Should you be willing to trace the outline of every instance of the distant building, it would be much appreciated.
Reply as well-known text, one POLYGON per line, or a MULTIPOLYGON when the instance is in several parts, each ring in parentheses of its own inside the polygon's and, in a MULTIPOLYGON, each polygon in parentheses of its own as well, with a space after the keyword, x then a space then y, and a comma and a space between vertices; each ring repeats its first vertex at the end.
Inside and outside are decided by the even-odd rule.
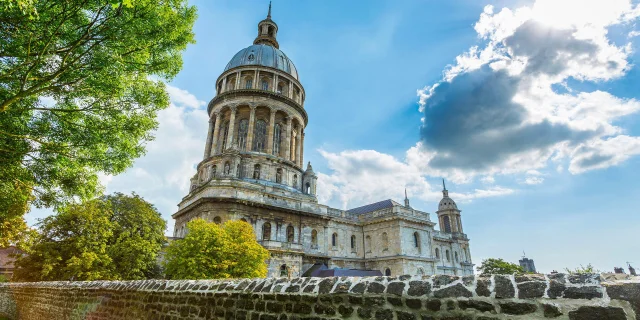
POLYGON ((625 272, 624 273, 624 268, 620 267, 614 267, 614 273, 619 274, 624 274, 625 272))
POLYGON ((519 262, 520 265, 524 270, 526 272, 536 273, 536 270, 534 262, 532 259, 529 259, 523 256, 523 257, 519 262))
POLYGON ((0 248, 0 274, 8 279, 12 277, 15 268, 14 265, 15 259, 13 255, 20 253, 20 250, 14 246, 10 246, 5 248, 0 248))

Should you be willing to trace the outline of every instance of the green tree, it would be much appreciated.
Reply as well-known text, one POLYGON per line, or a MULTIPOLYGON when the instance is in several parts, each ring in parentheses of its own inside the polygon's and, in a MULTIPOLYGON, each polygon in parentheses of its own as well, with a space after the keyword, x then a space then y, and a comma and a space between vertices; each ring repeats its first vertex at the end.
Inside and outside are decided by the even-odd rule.
POLYGON ((208 279, 227 278, 264 277, 268 273, 265 261, 269 257, 269 253, 255 239, 253 228, 248 223, 241 221, 230 221, 221 226, 217 224, 200 219, 195 219, 187 223, 188 232, 184 238, 172 242, 167 249, 165 267, 165 273, 169 279, 208 279))
POLYGON ((195 7, 187 5, 187 0, 108 0, 0 0, 0 122, 0 228, 0 240, 19 233, 14 223, 7 226, 1 223, 26 214, 31 204, 40 207, 57 207, 73 199, 92 199, 100 190, 96 173, 119 174, 130 166, 135 158, 143 155, 145 143, 153 138, 150 132, 157 127, 156 112, 170 105, 163 80, 172 79, 182 67, 181 53, 194 39, 192 29, 196 16, 195 7))
POLYGON ((128 196, 119 193, 111 196, 106 196, 79 204, 72 204, 59 208, 57 214, 47 217, 38 223, 39 232, 35 237, 23 256, 17 258, 14 278, 21 281, 79 280, 121 280, 142 279, 157 276, 154 272, 158 253, 165 240, 163 233, 167 224, 156 209, 137 195, 128 196))
POLYGON ((597 273, 601 273, 600 271, 596 269, 590 263, 585 267, 581 265, 579 265, 581 266, 572 270, 568 268, 565 268, 565 271, 569 274, 586 274, 597 273))
POLYGON ((482 274, 504 274, 525 273, 522 267, 513 263, 507 262, 500 258, 489 258, 482 261, 480 266, 476 268, 482 274))

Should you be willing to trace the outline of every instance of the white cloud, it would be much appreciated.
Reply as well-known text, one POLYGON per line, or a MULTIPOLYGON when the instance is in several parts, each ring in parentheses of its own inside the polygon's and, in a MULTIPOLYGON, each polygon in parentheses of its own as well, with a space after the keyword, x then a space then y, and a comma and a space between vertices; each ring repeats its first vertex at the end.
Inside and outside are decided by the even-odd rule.
MULTIPOLYGON (((487 6, 475 26, 478 36, 486 42, 480 46, 474 46, 456 58, 456 64, 447 67, 442 81, 419 90, 420 111, 424 112, 422 135, 422 141, 409 151, 409 159, 421 168, 421 172, 434 172, 460 183, 473 181, 476 176, 492 176, 496 174, 525 174, 528 170, 545 168, 551 160, 559 169, 566 160, 573 174, 618 164, 636 154, 635 137, 623 138, 624 129, 615 125, 613 121, 640 111, 640 101, 620 98, 604 91, 583 92, 568 85, 567 79, 601 82, 623 77, 630 68, 628 60, 632 43, 617 45, 608 39, 608 27, 633 21, 640 17, 640 5, 633 5, 629 0, 616 0, 609 2, 566 0, 538 0, 532 6, 496 11, 493 6, 487 6), (630 144, 622 145, 618 140, 626 140, 630 144), (556 90, 556 86, 563 88, 565 92, 556 90)), ((542 184, 543 178, 527 176, 523 181, 528 184, 542 184)))
MULTIPOLYGON (((322 156, 327 160, 329 168, 332 170, 331 174, 318 173, 318 198, 319 202, 346 209, 391 198, 398 201, 404 198, 404 191, 406 187, 409 198, 435 202, 439 201, 442 197, 440 185, 432 186, 427 180, 428 176, 437 176, 437 174, 423 171, 409 160, 403 161, 397 159, 390 155, 371 150, 343 151, 339 153, 335 153, 319 150, 322 156)), ((474 199, 512 194, 514 190, 499 186, 492 186, 487 189, 477 189, 469 193, 453 192, 449 194, 457 200, 468 201, 474 199)))
POLYGON ((202 160, 208 123, 208 117, 206 111, 201 107, 206 104, 187 91, 171 86, 167 86, 171 101, 170 107, 159 112, 158 117, 159 126, 155 134, 155 139, 146 145, 146 154, 135 161, 134 165, 124 173, 117 176, 101 177, 101 181, 106 185, 108 193, 117 192, 129 193, 135 192, 156 206, 168 222, 168 231, 173 230, 173 219, 169 216, 174 213, 181 198, 188 194, 189 179, 195 172, 195 165, 202 160))

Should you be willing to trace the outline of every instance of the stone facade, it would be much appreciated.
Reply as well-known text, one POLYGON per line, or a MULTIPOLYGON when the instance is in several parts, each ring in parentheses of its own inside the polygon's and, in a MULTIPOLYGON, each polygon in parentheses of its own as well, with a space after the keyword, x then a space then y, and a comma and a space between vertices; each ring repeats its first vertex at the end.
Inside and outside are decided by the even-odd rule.
POLYGON ((397 277, 283 278, 187 281, 156 280, 111 282, 102 281, 76 282, 0 283, 0 318, 32 320, 47 319, 93 319, 97 320, 154 319, 230 319, 275 320, 350 319, 403 320, 490 320, 514 319, 627 320, 640 319, 640 278, 603 281, 599 274, 575 275, 553 274, 547 275, 503 276, 401 276, 397 277))
POLYGON ((440 274, 465 275, 473 273, 468 237, 463 232, 459 210, 445 188, 437 213, 441 228, 440 232, 435 229, 429 213, 413 209, 406 198, 404 205, 388 200, 349 210, 336 209, 318 203, 316 196, 317 178, 310 163, 303 169, 305 128, 309 120, 304 108, 305 92, 293 62, 280 50, 276 37, 278 29, 270 14, 258 26, 259 33, 253 45, 236 53, 216 82, 216 95, 207 106, 210 119, 203 159, 198 165, 196 174, 191 178, 190 193, 182 199, 174 216, 175 222, 174 237, 183 237, 186 233, 186 223, 192 219, 199 218, 219 223, 234 219, 243 219, 252 225, 261 244, 271 252, 271 258, 268 262, 270 277, 286 275, 299 276, 315 263, 323 263, 333 267, 380 270, 384 275, 413 274, 440 274))

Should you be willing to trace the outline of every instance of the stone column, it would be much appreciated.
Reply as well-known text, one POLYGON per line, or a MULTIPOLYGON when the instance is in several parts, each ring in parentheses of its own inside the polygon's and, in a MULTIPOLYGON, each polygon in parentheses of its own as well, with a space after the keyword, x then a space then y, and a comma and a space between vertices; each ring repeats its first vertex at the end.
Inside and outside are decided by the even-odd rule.
POLYGON ((259 76, 260 78, 260 72, 257 68, 256 70, 256 78, 255 80, 254 89, 258 89, 262 88, 260 86, 260 81, 259 76))
POLYGON ((256 89, 257 88, 258 78, 258 70, 256 67, 254 74, 254 79, 252 89, 256 89))
POLYGON ((291 99, 293 99, 293 82, 289 81, 289 88, 288 97, 291 99))
POLYGON ((268 139, 267 144, 267 153, 269 154, 273 154, 274 131, 275 125, 275 121, 276 109, 271 109, 269 123, 267 139, 268 139))
POLYGON ((241 73, 239 70, 236 74, 236 83, 235 88, 236 90, 240 89, 240 85, 241 83, 240 79, 241 73))
POLYGON ((277 93, 277 85, 278 75, 274 73, 273 84, 273 89, 272 91, 277 93))
MULTIPOLYGON (((233 145, 234 141, 234 135, 235 119, 237 108, 238 107, 234 106, 232 108, 231 106, 231 111, 228 136, 227 139, 227 143, 226 147, 227 149, 231 147, 233 145)), ((233 167, 232 170, 233 172, 233 167)))
POLYGON ((285 141, 284 145, 285 149, 285 153, 284 157, 286 160, 290 160, 291 137, 292 124, 292 120, 290 116, 289 115, 286 119, 285 141))
POLYGON ((255 118, 255 109, 256 107, 252 105, 251 107, 250 105, 250 113, 248 130, 247 137, 247 142, 246 140, 247 145, 246 150, 248 151, 252 151, 253 149, 254 126, 255 118))
POLYGON ((208 130, 205 148, 204 155, 204 159, 208 158, 210 156, 211 150, 213 129, 214 123, 213 124, 214 121, 210 116, 208 130))
POLYGON ((222 82, 222 88, 221 93, 226 91, 227 87, 226 88, 227 77, 225 77, 222 82))
POLYGON ((212 140, 212 145, 209 156, 212 156, 217 153, 217 148, 219 137, 219 131, 221 119, 221 113, 219 112, 215 114, 215 119, 213 135, 212 140))
POLYGON ((302 130, 301 128, 302 127, 298 128, 296 140, 296 164, 301 167, 302 167, 301 157, 302 149, 302 144, 301 146, 302 138, 302 130))
POLYGON ((303 167, 304 165, 303 157, 304 153, 304 138, 305 134, 303 130, 301 129, 300 133, 301 131, 300 137, 301 135, 300 142, 300 148, 299 159, 299 163, 300 167, 304 169, 303 167))

